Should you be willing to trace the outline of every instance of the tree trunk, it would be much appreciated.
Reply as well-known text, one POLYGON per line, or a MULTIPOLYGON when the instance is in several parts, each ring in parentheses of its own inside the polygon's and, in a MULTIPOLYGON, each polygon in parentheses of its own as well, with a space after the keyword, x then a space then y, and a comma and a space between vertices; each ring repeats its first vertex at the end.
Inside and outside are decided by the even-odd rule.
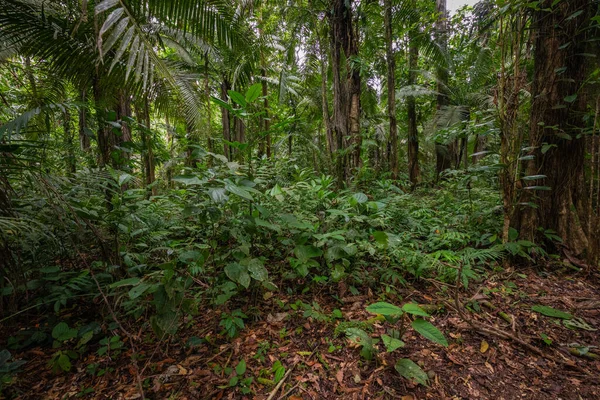
MULTIPOLYGON (((407 103, 408 131, 408 159, 409 179, 413 188, 420 182, 421 178, 418 156, 419 150, 419 144, 417 122, 416 101, 414 96, 407 96, 407 103)), ((408 85, 414 85, 416 82, 416 70, 418 66, 418 49, 414 37, 416 34, 415 30, 409 33, 409 60, 408 85)))
MULTIPOLYGON (((435 25, 435 38, 441 50, 445 53, 447 48, 447 40, 448 34, 447 29, 447 13, 446 0, 436 0, 436 10, 439 15, 435 25)), ((436 179, 438 179, 441 172, 452 167, 452 161, 456 152, 456 145, 452 144, 448 145, 440 142, 435 142, 436 154, 436 179)), ((445 109, 448 105, 448 92, 447 88, 448 82, 448 72, 446 68, 442 66, 436 67, 437 83, 437 107, 438 113, 445 109)))
MULTIPOLYGON (((131 144, 132 140, 131 128, 127 119, 131 117, 131 104, 129 95, 127 94, 125 90, 119 90, 117 97, 117 105, 116 109, 117 115, 117 119, 121 126, 120 134, 115 135, 115 146, 123 148, 122 144, 131 144)), ((118 158, 114 160, 114 167, 116 168, 123 169, 123 167, 127 167, 130 155, 129 151, 120 151, 118 154, 118 158)))
POLYGON ((517 214, 520 218, 511 225, 519 229, 522 238, 532 240, 539 235, 538 227, 555 230, 563 240, 563 244, 575 255, 581 255, 592 248, 590 239, 596 240, 597 232, 590 232, 583 222, 586 215, 585 206, 590 199, 584 184, 585 140, 582 134, 585 123, 584 117, 587 105, 585 90, 582 86, 586 78, 586 45, 592 6, 590 0, 576 0, 562 1, 553 6, 553 0, 544 0, 534 15, 532 28, 536 34, 534 56, 535 60, 530 121, 530 146, 534 148, 531 153, 534 157, 527 165, 527 175, 545 175, 546 179, 530 181, 529 186, 543 185, 550 187, 550 191, 530 189, 524 192, 534 193, 531 199, 538 207, 527 207, 517 214))
MULTIPOLYGON (((207 124, 206 131, 208 147, 209 152, 214 153, 214 145, 212 135, 212 115, 211 98, 210 83, 209 66, 209 61, 208 52, 204 55, 205 61, 205 77, 204 88, 206 101, 207 113, 207 124)), ((208 158, 209 166, 212 159, 213 158, 208 158)))
POLYGON ((325 125, 327 145, 328 149, 329 159, 333 162, 335 152, 337 151, 329 109, 328 102, 328 97, 327 93, 328 89, 328 82, 326 58, 327 56, 325 52, 320 38, 319 37, 320 60, 321 84, 322 117, 325 125))
POLYGON ((353 26, 352 5, 350 0, 330 0, 331 12, 329 12, 332 47, 333 95, 334 108, 333 113, 333 127, 336 144, 338 150, 336 158, 336 173, 339 186, 349 177, 346 169, 360 167, 361 138, 360 133, 360 76, 353 59, 358 55, 358 38, 353 26), (348 156, 344 152, 350 146, 348 156), (342 72, 342 65, 345 65, 345 73, 342 72))
POLYGON ((104 104, 104 95, 100 87, 100 83, 96 77, 94 77, 93 84, 94 102, 95 102, 97 125, 97 140, 99 156, 98 164, 101 168, 111 163, 111 153, 113 145, 113 137, 111 127, 106 121, 107 115, 106 104, 104 104))
MULTIPOLYGON (((145 181, 146 185, 150 185, 154 183, 156 178, 155 175, 155 162, 153 152, 153 143, 151 127, 150 111, 149 100, 147 95, 144 100, 144 108, 143 112, 144 116, 146 129, 144 130, 143 137, 145 151, 144 156, 145 181)), ((155 187, 152 187, 150 192, 154 197, 157 193, 155 187)))
POLYGON ((80 96, 79 101, 82 103, 79 110, 79 119, 78 123, 79 129, 79 136, 80 146, 81 150, 85 152, 89 151, 90 147, 90 136, 86 133, 87 123, 87 95, 86 90, 82 90, 80 96))
POLYGON ((392 12, 392 0, 384 0, 385 15, 384 22, 385 26, 387 69, 388 110, 389 126, 389 144, 390 148, 389 157, 390 169, 392 173, 392 179, 397 180, 399 172, 398 153, 398 139, 396 113, 395 82, 395 57, 393 47, 392 12))
MULTIPOLYGON (((228 109, 221 107, 222 122, 223 138, 225 142, 224 145, 224 154, 230 161, 232 158, 231 146, 226 142, 232 142, 231 137, 230 114, 228 109)), ((224 76, 221 85, 221 100, 227 102, 228 96, 228 90, 230 90, 230 85, 228 79, 224 76)))

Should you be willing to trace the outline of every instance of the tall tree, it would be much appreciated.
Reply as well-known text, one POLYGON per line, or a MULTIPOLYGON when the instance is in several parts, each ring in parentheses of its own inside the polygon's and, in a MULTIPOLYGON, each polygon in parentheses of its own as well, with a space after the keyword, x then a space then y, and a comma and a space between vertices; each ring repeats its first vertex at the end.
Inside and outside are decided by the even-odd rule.
POLYGON ((360 122, 360 99, 361 87, 359 69, 357 64, 358 48, 358 36, 353 21, 352 1, 344 0, 331 0, 329 17, 330 21, 330 35, 332 46, 333 103, 333 128, 338 151, 336 165, 336 172, 339 185, 349 177, 348 169, 360 167, 361 162, 360 153, 361 149, 360 122), (350 151, 348 155, 344 154, 348 147, 350 151))
MULTIPOLYGON (((528 163, 526 173, 530 176, 543 175, 544 186, 551 187, 550 191, 538 190, 530 199, 538 206, 525 208, 514 225, 523 237, 533 239, 538 233, 538 227, 555 230, 561 237, 564 245, 577 256, 593 248, 590 241, 597 240, 598 232, 589 231, 583 218, 587 216, 586 207, 591 200, 584 184, 585 140, 584 133, 587 102, 585 85, 587 60, 586 55, 589 36, 591 32, 589 28, 593 5, 589 0, 576 0, 562 1, 544 0, 534 14, 532 26, 535 37, 534 60, 535 60, 533 81, 529 139, 533 157, 528 163)), ((533 191, 542 178, 538 180, 529 181, 533 191)))
MULTIPOLYGON (((419 149, 419 144, 417 124, 416 99, 414 95, 409 95, 406 102, 407 106, 408 138, 408 165, 410 182, 413 187, 419 183, 421 178, 420 173, 420 169, 418 157, 419 149)), ((415 28, 411 27, 409 34, 409 50, 408 54, 409 60, 408 64, 409 69, 408 74, 408 85, 415 85, 417 72, 419 50, 416 37, 417 33, 415 28)))
POLYGON ((398 179, 399 170, 398 155, 398 137, 396 111, 396 99, 395 92, 396 88, 395 71, 396 67, 395 56, 393 45, 392 1, 393 0, 384 0, 384 16, 385 34, 386 48, 387 70, 388 111, 390 148, 389 157, 390 169, 394 180, 398 179))
MULTIPOLYGON (((436 11, 438 15, 435 25, 435 39, 443 53, 446 53, 448 34, 448 19, 447 4, 446 0, 436 0, 436 11)), ((448 97, 447 93, 448 81, 448 71, 446 67, 442 65, 436 66, 437 84, 437 108, 438 112, 443 111, 448 104, 448 97)), ((444 170, 451 167, 453 158, 452 154, 455 152, 455 146, 437 142, 436 145, 436 178, 444 170)))

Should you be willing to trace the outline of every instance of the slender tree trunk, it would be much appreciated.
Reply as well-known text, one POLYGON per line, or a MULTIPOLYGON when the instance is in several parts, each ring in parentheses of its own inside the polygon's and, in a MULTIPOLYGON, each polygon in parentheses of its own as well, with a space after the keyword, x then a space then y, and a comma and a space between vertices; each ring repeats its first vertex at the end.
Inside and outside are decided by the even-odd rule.
POLYGON ((392 13, 392 0, 384 0, 385 24, 386 47, 387 69, 388 112, 389 124, 389 144, 390 148, 389 157, 390 169, 392 173, 392 179, 397 180, 399 172, 398 151, 398 138, 396 112, 396 103, 395 92, 396 88, 395 81, 395 69, 396 65, 393 44, 392 13))
MULTIPOLYGON (((233 155, 231 150, 232 150, 230 145, 226 143, 232 141, 231 132, 231 127, 230 114, 228 110, 224 108, 221 108, 222 122, 223 138, 225 142, 224 144, 224 154, 230 161, 233 155)), ((228 79, 224 76, 221 85, 221 99, 226 102, 228 98, 228 90, 230 90, 230 85, 228 79)))
POLYGON ((106 106, 104 103, 104 95, 100 87, 100 83, 96 77, 94 77, 93 84, 94 102, 95 102, 97 125, 97 140, 99 156, 98 166, 103 167, 111 164, 111 154, 113 143, 113 137, 110 125, 106 122, 107 115, 106 106))
MULTIPOLYGON (((127 119, 131 117, 131 105, 130 98, 124 89, 118 91, 117 100, 117 105, 116 109, 117 113, 117 119, 120 123, 121 127, 120 134, 115 135, 115 145, 122 148, 124 144, 129 145, 132 141, 131 129, 127 120, 127 119)), ((120 169, 127 168, 130 156, 130 152, 122 150, 119 153, 118 159, 114 160, 114 167, 120 169)))
POLYGON ((74 141, 71 117, 71 111, 66 107, 64 114, 64 119, 63 124, 64 136, 66 149, 66 158, 67 170, 70 174, 74 175, 76 173, 77 163, 74 146, 74 141))
MULTIPOLYGON (((214 153, 214 145, 212 135, 212 116, 211 97, 210 88, 209 61, 208 52, 204 54, 205 64, 205 76, 204 89, 206 101, 207 113, 207 124, 206 131, 208 147, 209 152, 214 153)), ((209 164, 211 159, 209 158, 209 164)))
MULTIPOLYGON (((144 97, 144 108, 143 112, 145 125, 146 126, 145 133, 143 133, 145 150, 144 157, 145 181, 146 185, 150 185, 154 183, 156 179, 155 168, 155 163, 153 151, 153 141, 151 128, 150 109, 149 100, 147 96, 144 97)), ((151 195, 155 196, 157 193, 154 185, 151 189, 151 195)))
POLYGON ((539 234, 538 227, 555 230, 563 240, 563 244, 575 255, 581 255, 592 249, 589 240, 596 237, 599 232, 589 232, 584 221, 587 216, 584 210, 590 195, 583 184, 585 152, 585 139, 582 134, 585 123, 584 117, 587 107, 586 91, 582 86, 585 82, 587 61, 585 56, 589 22, 593 8, 590 0, 572 0, 555 3, 551 0, 544 0, 534 15, 532 28, 536 34, 534 56, 535 60, 530 123, 530 144, 533 148, 534 159, 528 162, 527 175, 545 175, 546 179, 533 181, 531 186, 543 185, 551 187, 551 191, 535 190, 537 208, 528 207, 523 210, 518 221, 513 221, 523 238, 532 240, 539 234), (542 152, 542 145, 553 146, 542 152))
MULTIPOLYGON (((407 96, 407 103, 408 131, 408 158, 409 180, 414 188, 421 180, 420 168, 418 159, 419 149, 419 144, 417 122, 416 101, 414 96, 407 96)), ((416 70, 418 66, 418 48, 414 38, 417 32, 411 31, 409 34, 409 60, 408 85, 414 85, 416 82, 416 70)))
POLYGON ((325 125, 327 146, 328 146, 328 154, 331 161, 334 161, 334 155, 337 150, 329 109, 328 100, 328 86, 327 63, 327 56, 320 38, 319 37, 320 61, 321 83, 322 117, 325 125))
MULTIPOLYGON (((260 140, 259 155, 259 159, 263 153, 263 147, 267 158, 271 158, 271 143, 270 124, 269 113, 268 90, 268 85, 266 79, 267 75, 267 71, 265 57, 262 47, 260 48, 260 58, 261 66, 260 70, 263 101, 263 109, 264 115, 261 122, 261 127, 263 136, 260 140)), ((261 10, 261 17, 259 23, 259 37, 262 38, 263 36, 262 24, 263 16, 261 10)))
MULTIPOLYGON (((438 44, 445 54, 447 47, 447 13, 446 0, 436 0, 436 10, 439 15, 435 25, 435 37, 438 44)), ((448 145, 440 142, 436 142, 436 179, 438 179, 440 173, 446 169, 451 168, 453 159, 456 153, 456 144, 454 143, 448 145)), ((442 66, 437 66, 436 73, 438 82, 437 85, 437 107, 438 113, 445 109, 448 105, 448 92, 447 88, 448 82, 448 72, 446 68, 442 66)))
POLYGON ((87 103, 87 94, 86 90, 81 90, 79 101, 82 103, 79 109, 79 119, 78 123, 79 129, 79 135, 80 147, 83 152, 88 152, 90 148, 90 136, 86 133, 87 123, 87 110, 88 112, 87 103))

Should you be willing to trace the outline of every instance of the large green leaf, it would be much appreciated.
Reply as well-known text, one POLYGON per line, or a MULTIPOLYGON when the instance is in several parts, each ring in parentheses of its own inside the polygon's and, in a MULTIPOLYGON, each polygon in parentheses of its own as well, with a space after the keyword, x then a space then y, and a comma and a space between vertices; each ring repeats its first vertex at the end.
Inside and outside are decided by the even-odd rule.
POLYGON ((421 334, 421 335, 430 340, 446 347, 448 346, 448 342, 444 336, 437 328, 427 321, 420 319, 416 319, 412 324, 413 329, 421 334))
POLYGON ((297 258, 304 262, 308 261, 309 259, 319 257, 323 255, 323 251, 315 246, 309 245, 297 245, 294 249, 294 253, 297 258))
POLYGON ((429 314, 428 314, 421 308, 416 304, 412 303, 407 303, 403 305, 402 310, 407 313, 420 316, 429 317, 429 314))
POLYGON ((225 272, 229 279, 237 283, 238 283, 248 289, 250 282, 250 276, 246 267, 238 263, 229 263, 225 268, 225 272))
POLYGON ((403 314, 403 310, 401 308, 389 303, 383 302, 377 302, 366 307, 367 311, 374 314, 379 314, 385 316, 399 316, 403 314))
POLYGON ((259 259, 253 257, 248 264, 248 271, 251 277, 256 280, 262 282, 268 279, 268 270, 264 267, 263 262, 259 259))
POLYGON ((569 313, 558 310, 548 306, 538 305, 536 305, 532 307, 533 312, 534 311, 540 313, 546 316, 563 319, 572 319, 573 315, 569 314, 569 313))
POLYGON ((245 101, 246 99, 247 103, 251 103, 255 101, 261 94, 262 90, 262 85, 261 83, 257 83, 253 85, 247 90, 245 97, 245 101))
POLYGON ((248 200, 253 201, 253 197, 252 196, 246 189, 236 185, 232 183, 227 183, 225 187, 226 190, 230 192, 248 200))
POLYGON ((229 90, 228 93, 230 97, 234 102, 243 107, 246 107, 247 103, 245 98, 242 94, 238 92, 233 90, 229 90))
POLYGON ((409 359, 401 359, 396 363, 395 368, 398 373, 405 378, 413 380, 422 385, 427 386, 428 377, 426 373, 415 363, 409 359))

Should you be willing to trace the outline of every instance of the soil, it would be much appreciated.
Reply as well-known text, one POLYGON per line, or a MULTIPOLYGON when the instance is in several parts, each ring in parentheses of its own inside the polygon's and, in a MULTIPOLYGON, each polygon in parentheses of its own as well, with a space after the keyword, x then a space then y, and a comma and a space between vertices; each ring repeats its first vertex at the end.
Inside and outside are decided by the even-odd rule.
MULTIPOLYGON (((317 295, 290 296, 274 293, 243 309, 248 318, 238 337, 229 340, 219 325, 223 311, 209 306, 198 315, 190 319, 174 338, 159 342, 142 321, 123 323, 132 336, 124 338, 123 352, 101 355, 91 346, 86 356, 73 361, 72 371, 54 374, 48 364, 56 350, 48 346, 12 351, 14 358, 28 361, 5 392, 6 398, 39 399, 80 398, 109 399, 141 399, 142 395, 138 382, 142 383, 144 397, 150 399, 400 399, 405 400, 428 399, 600 399, 600 358, 593 355, 600 354, 600 286, 598 278, 528 269, 491 277, 462 290, 460 296, 466 318, 501 330, 533 346, 540 354, 514 340, 501 338, 472 327, 457 311, 454 287, 433 280, 399 287, 397 293, 387 295, 383 301, 400 305, 411 301, 427 306, 434 311, 429 321, 443 332, 449 343, 448 348, 429 341, 410 328, 401 333, 405 346, 388 354, 382 342, 377 343, 378 353, 369 361, 360 355, 360 346, 334 331, 340 321, 371 321, 373 338, 377 338, 391 327, 402 330, 401 325, 375 319, 364 307, 383 299, 370 291, 351 296, 342 283, 333 294, 326 287, 317 295), (428 386, 423 386, 401 376, 393 366, 401 358, 410 358, 428 374, 428 386), (571 313, 572 319, 554 318, 532 310, 538 304, 571 313), (294 306, 299 299, 308 304, 318 303, 317 311, 305 316, 305 310, 294 306), (248 366, 237 381, 232 378, 241 359, 248 366), (286 368, 279 370, 280 386, 273 367, 279 365, 286 368), (90 364, 99 365, 94 375, 87 369, 90 364)), ((8 337, 45 322, 46 316, 31 316, 14 326, 0 328, 0 348, 5 348, 8 337)))

